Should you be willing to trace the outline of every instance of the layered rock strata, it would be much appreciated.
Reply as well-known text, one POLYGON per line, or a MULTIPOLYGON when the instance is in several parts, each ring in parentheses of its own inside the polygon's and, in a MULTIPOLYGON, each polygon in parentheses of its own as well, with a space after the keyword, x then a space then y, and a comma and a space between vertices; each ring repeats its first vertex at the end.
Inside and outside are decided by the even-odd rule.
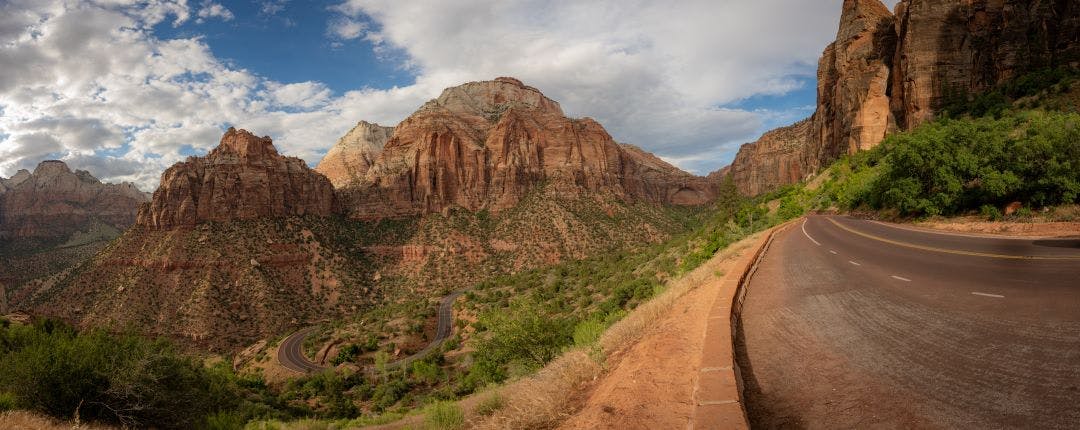
POLYGON ((192 157, 167 169, 162 176, 160 186, 154 193, 152 201, 139 209, 137 224, 154 229, 165 229, 199 224, 212 221, 219 222, 293 216, 329 216, 339 208, 332 184, 325 176, 311 170, 300 158, 280 156, 269 137, 257 137, 247 131, 230 128, 222 138, 220 144, 205 157, 192 157))
POLYGON ((538 90, 512 78, 499 78, 493 81, 474 82, 447 89, 398 125, 361 183, 352 188, 351 213, 360 218, 412 215, 444 211, 453 207, 497 212, 512 207, 528 192, 541 184, 551 184, 566 194, 597 192, 609 194, 628 201, 642 201, 660 204, 700 204, 710 200, 716 190, 705 180, 682 171, 638 149, 616 143, 601 125, 591 118, 573 119, 566 117, 558 103, 546 97, 538 90))

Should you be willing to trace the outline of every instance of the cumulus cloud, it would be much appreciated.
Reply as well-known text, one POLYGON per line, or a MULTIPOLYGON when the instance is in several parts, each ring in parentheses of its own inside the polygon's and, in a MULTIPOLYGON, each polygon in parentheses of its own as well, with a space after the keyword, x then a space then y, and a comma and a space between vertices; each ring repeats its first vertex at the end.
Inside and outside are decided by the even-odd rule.
POLYGON ((336 38, 343 40, 351 40, 360 37, 366 29, 366 25, 359 21, 345 17, 339 17, 330 21, 328 29, 328 34, 336 38))
MULTIPOLYGON (((179 25, 191 19, 233 19, 233 14, 217 2, 205 1, 189 6, 187 0, 107 0, 85 1, 7 0, 0 3, 0 175, 9 176, 46 158, 62 158, 104 180, 135 182, 146 191, 154 188, 163 169, 189 155, 200 154, 215 146, 224 128, 235 126, 273 137, 281 151, 314 162, 360 118, 392 126, 450 85, 508 75, 520 78, 560 102, 569 115, 596 117, 619 141, 636 144, 682 166, 704 174, 731 158, 739 143, 755 139, 763 124, 785 115, 795 120, 809 111, 768 112, 723 107, 753 94, 781 94, 800 85, 811 85, 819 51, 834 37, 841 0, 814 1, 792 0, 651 2, 642 0, 555 1, 521 0, 416 1, 352 0, 333 6, 326 34, 338 44, 361 38, 375 45, 377 53, 396 62, 416 79, 409 85, 390 88, 360 88, 337 95, 320 82, 281 83, 216 58, 202 37, 159 39, 152 28, 160 23, 179 25)), ((280 14, 285 0, 257 2, 263 15, 280 14)))
POLYGON ((406 59, 403 66, 426 78, 445 85, 506 75, 517 77, 559 101, 570 115, 594 117, 607 127, 616 139, 637 144, 700 174, 719 167, 733 156, 739 143, 755 139, 767 116, 761 113, 721 107, 754 95, 780 95, 813 82, 817 60, 824 46, 834 38, 842 1, 765 0, 747 1, 688 0, 673 3, 644 0, 603 0, 584 2, 573 0, 498 0, 444 1, 348 0, 331 8, 345 17, 369 19, 378 25, 363 30, 363 37, 385 52, 398 52, 406 59))
POLYGON ((208 0, 204 0, 201 7, 197 13, 198 18, 197 22, 201 23, 210 18, 219 18, 224 21, 231 21, 234 17, 232 12, 224 6, 218 3, 208 0))

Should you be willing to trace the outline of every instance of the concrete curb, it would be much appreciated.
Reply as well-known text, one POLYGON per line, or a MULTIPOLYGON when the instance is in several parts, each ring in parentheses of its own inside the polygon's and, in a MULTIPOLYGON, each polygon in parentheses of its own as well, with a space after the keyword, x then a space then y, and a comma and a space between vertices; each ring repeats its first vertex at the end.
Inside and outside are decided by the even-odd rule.
POLYGON ((749 252, 743 255, 733 270, 729 271, 721 283, 721 288, 709 314, 701 360, 693 394, 695 405, 689 429, 748 429, 749 425, 742 397, 743 385, 734 352, 734 341, 746 292, 746 284, 753 275, 776 233, 784 230, 798 220, 793 220, 767 230, 749 252))

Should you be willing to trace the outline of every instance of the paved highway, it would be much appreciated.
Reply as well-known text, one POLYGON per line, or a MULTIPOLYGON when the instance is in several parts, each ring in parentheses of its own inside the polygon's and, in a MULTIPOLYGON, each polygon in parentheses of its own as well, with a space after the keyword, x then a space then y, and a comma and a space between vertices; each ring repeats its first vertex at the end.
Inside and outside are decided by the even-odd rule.
POLYGON ((1016 239, 937 233, 844 217, 811 216, 778 235, 748 286, 736 350, 746 389, 746 407, 753 426, 760 428, 1080 428, 1080 239, 1016 239))
MULTIPOLYGON (((309 327, 294 333, 284 339, 279 349, 277 357, 280 364, 288 369, 303 373, 307 373, 325 368, 326 367, 308 359, 302 352, 304 340, 314 331, 316 327, 309 327)), ((437 348, 452 334, 453 303, 464 291, 455 291, 441 299, 437 317, 438 318, 436 336, 427 346, 418 352, 404 358, 388 363, 388 367, 406 366, 419 359, 425 357, 428 353, 437 348)))

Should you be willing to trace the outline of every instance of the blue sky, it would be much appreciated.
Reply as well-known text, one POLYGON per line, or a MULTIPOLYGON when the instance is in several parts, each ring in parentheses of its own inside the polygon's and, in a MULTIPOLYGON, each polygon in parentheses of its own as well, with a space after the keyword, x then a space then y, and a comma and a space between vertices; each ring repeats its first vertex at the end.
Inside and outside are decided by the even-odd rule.
POLYGON ((834 38, 843 0, 687 0, 674 3, 652 0, 413 0, 337 0, 326 2, 299 0, 5 0, 0 6, 0 142, 0 176, 10 176, 45 159, 58 158, 108 181, 129 181, 153 190, 163 169, 189 155, 200 155, 215 146, 224 129, 234 126, 272 137, 280 151, 316 164, 334 142, 361 119, 392 126, 449 86, 501 76, 515 76, 558 102, 570 116, 596 118, 617 141, 638 145, 691 172, 704 174, 728 164, 740 145, 768 130, 810 116, 816 97, 816 65, 822 49, 834 38))
POLYGON ((411 84, 416 76, 401 67, 397 58, 380 59, 373 44, 361 39, 342 41, 328 36, 328 24, 339 15, 328 8, 332 5, 311 1, 267 3, 278 7, 267 10, 260 1, 228 1, 220 3, 234 16, 231 20, 210 19, 200 22, 191 19, 176 27, 170 22, 163 22, 153 27, 154 34, 163 39, 200 37, 208 44, 215 56, 267 78, 285 83, 312 81, 322 82, 338 94, 364 87, 386 88, 411 84))

